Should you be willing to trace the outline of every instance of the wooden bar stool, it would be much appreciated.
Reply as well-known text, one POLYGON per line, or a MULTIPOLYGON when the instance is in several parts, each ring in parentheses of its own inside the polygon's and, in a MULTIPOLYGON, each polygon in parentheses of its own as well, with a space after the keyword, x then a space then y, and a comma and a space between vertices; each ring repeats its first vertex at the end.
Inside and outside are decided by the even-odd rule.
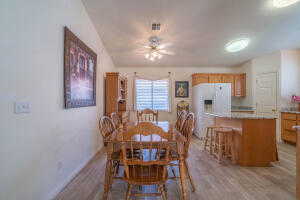
POLYGON ((214 133, 214 129, 219 128, 221 127, 218 126, 210 126, 206 127, 206 134, 204 138, 204 148, 205 152, 206 150, 209 145, 209 152, 211 155, 213 151, 214 141, 213 143, 214 133))
POLYGON ((215 128, 214 131, 215 135, 214 140, 214 156, 215 154, 219 162, 223 161, 222 160, 222 158, 231 158, 232 161, 234 161, 233 154, 234 156, 233 141, 233 129, 228 127, 222 127, 218 128, 215 128))

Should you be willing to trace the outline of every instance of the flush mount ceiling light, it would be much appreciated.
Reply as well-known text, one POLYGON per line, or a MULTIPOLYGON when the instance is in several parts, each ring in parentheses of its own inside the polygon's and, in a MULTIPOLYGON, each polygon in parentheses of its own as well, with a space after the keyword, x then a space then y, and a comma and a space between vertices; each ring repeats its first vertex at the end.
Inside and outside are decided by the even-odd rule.
POLYGON ((240 38, 235 40, 234 40, 228 43, 227 43, 225 47, 226 51, 231 52, 237 52, 242 50, 248 46, 250 42, 250 39, 248 38, 240 38))
POLYGON ((286 7, 296 3, 300 1, 298 0, 273 0, 273 6, 279 8, 286 7))

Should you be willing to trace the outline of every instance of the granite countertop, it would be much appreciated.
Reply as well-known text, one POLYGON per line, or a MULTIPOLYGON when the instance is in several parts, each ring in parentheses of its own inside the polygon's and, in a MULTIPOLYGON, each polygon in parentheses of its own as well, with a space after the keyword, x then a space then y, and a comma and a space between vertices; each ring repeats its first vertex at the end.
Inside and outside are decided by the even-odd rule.
POLYGON ((284 108, 280 110, 282 111, 280 112, 289 113, 300 114, 300 111, 296 108, 284 108))
POLYGON ((207 115, 217 117, 227 118, 242 119, 274 119, 278 118, 276 116, 268 115, 252 114, 248 113, 244 113, 240 112, 242 113, 231 113, 227 114, 217 113, 204 113, 207 115))

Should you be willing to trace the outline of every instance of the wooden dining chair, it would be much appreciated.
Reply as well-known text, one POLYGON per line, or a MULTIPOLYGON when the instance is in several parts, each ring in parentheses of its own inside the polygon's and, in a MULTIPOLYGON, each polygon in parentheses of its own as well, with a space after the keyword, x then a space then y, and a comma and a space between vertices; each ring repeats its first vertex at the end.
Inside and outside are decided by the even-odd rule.
POLYGON ((166 181, 168 180, 168 173, 167 168, 171 160, 169 156, 170 149, 176 146, 176 142, 170 141, 170 134, 166 132, 161 128, 157 126, 150 122, 142 122, 137 125, 133 127, 131 127, 128 131, 123 133, 122 151, 122 155, 125 172, 124 175, 124 180, 128 183, 128 187, 126 195, 126 199, 130 199, 131 196, 161 196, 165 200, 167 199, 166 181), (158 191, 150 193, 136 193, 132 192, 132 186, 135 185, 139 186, 148 185, 158 185, 158 191), (137 157, 137 149, 139 153, 137 157))
MULTIPOLYGON (((194 127, 194 121, 195 121, 193 113, 188 113, 183 123, 180 133, 184 136, 186 140, 184 143, 184 154, 183 156, 185 157, 184 161, 184 165, 186 169, 187 174, 192 188, 193 193, 195 190, 195 186, 190 173, 189 170, 188 164, 186 160, 188 157, 189 150, 191 139, 193 133, 194 127)), ((172 159, 177 162, 179 159, 179 155, 175 152, 171 151, 172 159)), ((178 162, 177 164, 172 163, 170 166, 174 176, 173 178, 176 177, 176 174, 173 167, 176 166, 178 166, 178 162)))
POLYGON ((138 123, 141 122, 145 122, 145 121, 147 122, 148 121, 157 123, 158 121, 158 111, 154 111, 150 109, 143 109, 145 110, 137 111, 137 119, 138 123))
POLYGON ((116 129, 118 129, 122 126, 122 122, 119 116, 116 112, 112 112, 110 116, 113 123, 116 129))
MULTIPOLYGON (((194 113, 191 113, 187 114, 186 118, 182 126, 181 132, 182 134, 186 139, 186 141, 184 145, 184 151, 185 157, 186 159, 188 157, 189 149, 193 132, 194 131, 195 119, 194 113)), ((192 187, 192 191, 195 191, 195 186, 191 175, 189 169, 188 164, 186 160, 185 158, 185 160, 184 164, 185 164, 189 179, 192 187)))
POLYGON ((187 112, 184 110, 183 110, 179 112, 175 125, 176 131, 177 129, 180 133, 182 128, 183 122, 184 122, 187 115, 187 112))
POLYGON ((103 138, 104 146, 108 145, 107 144, 107 140, 112 133, 116 130, 115 126, 113 122, 109 117, 105 116, 104 116, 100 118, 99 122, 99 126, 100 132, 103 138))

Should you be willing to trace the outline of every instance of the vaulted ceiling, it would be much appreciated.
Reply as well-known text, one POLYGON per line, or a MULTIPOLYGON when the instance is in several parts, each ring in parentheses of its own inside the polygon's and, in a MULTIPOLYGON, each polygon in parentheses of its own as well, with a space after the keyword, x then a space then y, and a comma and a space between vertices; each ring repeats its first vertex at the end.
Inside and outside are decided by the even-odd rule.
POLYGON ((104 44, 112 58, 116 66, 229 66, 236 65, 255 57, 278 50, 300 48, 300 2, 289 7, 281 8, 276 8, 272 6, 272 0, 82 0, 104 44), (161 59, 154 62, 147 60, 141 52, 142 46, 148 42, 148 38, 153 35, 156 35, 162 38, 162 42, 173 43, 168 49, 176 53, 174 56, 165 56, 161 59), (237 53, 229 53, 224 50, 225 43, 240 37, 249 37, 251 41, 250 45, 245 49, 237 53), (158 32, 152 32, 151 25, 154 21, 161 23, 161 30, 158 32))

